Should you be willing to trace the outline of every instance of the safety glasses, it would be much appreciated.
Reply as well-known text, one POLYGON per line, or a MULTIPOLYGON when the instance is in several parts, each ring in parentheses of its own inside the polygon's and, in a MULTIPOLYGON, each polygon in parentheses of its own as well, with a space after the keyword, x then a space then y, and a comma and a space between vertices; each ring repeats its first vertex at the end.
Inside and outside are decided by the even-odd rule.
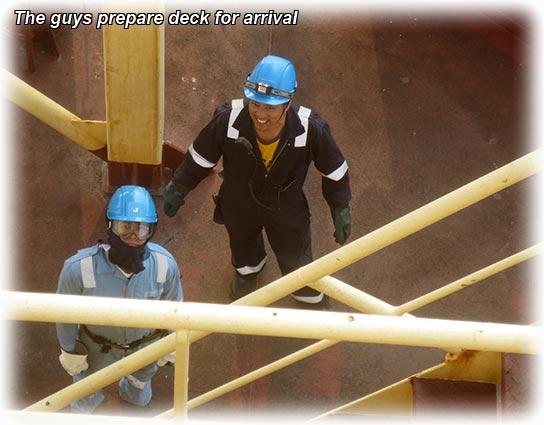
POLYGON ((129 238, 133 234, 140 240, 145 240, 152 236, 154 229, 155 223, 151 223, 137 222, 117 220, 111 220, 111 226, 113 233, 122 238, 129 238))

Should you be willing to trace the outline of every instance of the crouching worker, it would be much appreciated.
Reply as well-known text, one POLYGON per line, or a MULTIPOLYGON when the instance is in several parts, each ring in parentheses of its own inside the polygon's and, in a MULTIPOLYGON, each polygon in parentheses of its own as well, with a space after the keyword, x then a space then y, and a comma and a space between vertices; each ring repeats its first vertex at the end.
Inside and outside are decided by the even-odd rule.
MULTIPOLYGON (((179 269, 172 255, 159 245, 149 242, 156 229, 158 218, 153 200, 147 190, 138 186, 121 186, 113 195, 108 205, 106 213, 108 239, 88 248, 81 250, 65 262, 59 278, 57 294, 179 301, 183 299, 179 269)), ((140 328, 127 328, 119 326, 100 326, 57 323, 57 334, 61 349, 60 362, 64 369, 72 376, 75 382, 139 350, 165 336, 169 331, 140 328)), ((119 380, 119 396, 127 402, 143 407, 151 401, 152 395, 151 380, 157 369, 168 361, 174 362, 174 356, 168 356, 119 380)), ((72 411, 78 413, 92 413, 105 399, 101 390, 70 404, 72 411)))

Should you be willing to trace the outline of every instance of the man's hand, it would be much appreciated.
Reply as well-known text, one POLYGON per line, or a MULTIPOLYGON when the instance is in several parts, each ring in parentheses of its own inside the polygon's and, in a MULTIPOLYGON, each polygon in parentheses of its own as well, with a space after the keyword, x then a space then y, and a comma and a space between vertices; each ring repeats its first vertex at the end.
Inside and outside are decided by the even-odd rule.
POLYGON ((158 366, 162 367, 166 365, 174 365, 175 363, 175 352, 173 352, 169 354, 165 356, 164 356, 157 361, 158 366))
POLYGON ((173 217, 177 212, 181 206, 185 203, 184 199, 189 191, 187 188, 180 184, 170 181, 164 190, 163 195, 163 208, 166 215, 173 217))
POLYGON ((69 375, 74 376, 86 370, 89 366, 87 362, 87 350, 85 346, 80 341, 76 341, 75 349, 70 352, 66 352, 61 347, 61 355, 59 356, 59 360, 62 366, 69 375))
POLYGON ((331 208, 331 213, 335 229, 334 236, 335 240, 338 244, 342 245, 346 242, 350 235, 351 231, 351 218, 350 209, 349 205, 341 207, 337 207, 331 208))

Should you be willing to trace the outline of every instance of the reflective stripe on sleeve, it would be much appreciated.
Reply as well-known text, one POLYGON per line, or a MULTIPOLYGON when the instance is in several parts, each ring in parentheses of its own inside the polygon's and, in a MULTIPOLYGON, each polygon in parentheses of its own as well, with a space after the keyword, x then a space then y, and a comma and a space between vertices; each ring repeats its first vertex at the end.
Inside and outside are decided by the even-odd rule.
POLYGON ((213 168, 216 164, 209 161, 198 153, 194 148, 192 144, 191 144, 188 149, 189 152, 194 161, 200 166, 204 168, 213 168))
POLYGON ((338 181, 342 178, 343 178, 347 171, 348 170, 348 166, 346 161, 344 161, 338 168, 331 173, 327 175, 326 175, 322 173, 322 176, 334 181, 338 181))
POLYGON ((80 261, 81 274, 84 288, 96 288, 96 283, 93 266, 93 258, 94 257, 90 256, 85 258, 80 261))

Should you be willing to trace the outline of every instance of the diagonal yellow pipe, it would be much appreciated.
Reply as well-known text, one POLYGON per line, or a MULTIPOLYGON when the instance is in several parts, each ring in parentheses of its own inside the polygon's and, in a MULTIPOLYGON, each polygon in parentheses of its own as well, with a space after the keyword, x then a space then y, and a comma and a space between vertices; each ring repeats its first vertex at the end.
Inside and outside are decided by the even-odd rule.
POLYGON ((233 303, 237 305, 248 305, 261 306, 268 305, 277 300, 304 286, 311 286, 320 279, 336 272, 445 218, 541 171, 543 149, 538 149, 472 182, 465 185, 362 237, 329 253, 307 265, 300 268, 282 277, 233 303))
POLYGON ((83 120, 37 90, 4 69, 0 69, 0 75, 3 83, 6 88, 2 95, 8 100, 27 112, 86 149, 91 151, 100 149, 106 146, 106 126, 105 122, 83 120))
MULTIPOLYGON (((324 271, 311 269, 315 263, 322 268, 326 268, 330 262, 342 263, 341 267, 337 264, 330 268, 322 277, 356 261, 427 226, 460 210, 486 197, 526 178, 536 173, 541 168, 540 151, 536 151, 473 182, 371 233, 339 249, 306 267, 283 277, 267 286, 271 290, 268 294, 262 289, 239 300, 236 304, 245 305, 266 305, 286 295, 311 281, 308 277, 324 271)), ((204 337, 205 332, 191 333, 191 341, 204 337)), ((174 347, 174 341, 168 341, 170 347, 174 347)), ((167 344, 166 339, 160 343, 167 344)))
POLYGON ((537 244, 491 265, 431 292, 398 306, 394 310, 394 315, 401 315, 407 312, 415 310, 449 295, 474 284, 491 276, 516 265, 522 262, 532 258, 542 252, 542 244, 537 244))

